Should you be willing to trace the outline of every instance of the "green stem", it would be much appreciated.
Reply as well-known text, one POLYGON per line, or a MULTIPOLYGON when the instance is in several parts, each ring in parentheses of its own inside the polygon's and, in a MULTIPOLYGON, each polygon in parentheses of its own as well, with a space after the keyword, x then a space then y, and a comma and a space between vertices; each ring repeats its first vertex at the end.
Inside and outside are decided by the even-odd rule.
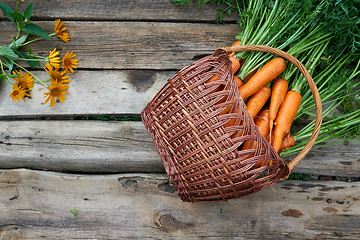
POLYGON ((32 61, 45 61, 46 62, 45 58, 43 59, 31 59, 19 58, 19 60, 32 61))
MULTIPOLYGON (((323 102, 327 100, 340 95, 346 89, 342 88, 352 79, 360 73, 360 71, 357 71, 360 61, 358 63, 357 67, 353 71, 351 75, 344 81, 338 81, 335 83, 339 85, 332 84, 329 86, 330 82, 334 77, 342 68, 349 58, 349 55, 346 55, 340 58, 335 58, 330 65, 314 78, 315 83, 317 84, 319 93, 321 98, 323 102)), ((304 100, 301 104, 297 115, 294 119, 298 118, 304 114, 304 111, 310 111, 311 109, 315 109, 315 103, 314 98, 310 96, 312 91, 308 90, 302 95, 304 100)))
MULTIPOLYGON (((316 47, 312 52, 308 60, 304 65, 307 70, 308 68, 309 73, 311 74, 314 72, 315 68, 319 61, 329 42, 325 43, 316 47)), ((298 78, 293 80, 292 89, 292 90, 296 91, 300 93, 303 87, 306 82, 305 78, 301 75, 300 74, 298 78)))
MULTIPOLYGON (((43 81, 41 82, 48 82, 52 79, 50 77, 50 79, 43 81)), ((42 83, 39 81, 33 81, 36 83, 42 83)))
POLYGON ((17 33, 17 37, 16 35, 15 39, 16 41, 19 37, 21 33, 21 29, 20 24, 17 20, 16 22, 16 26, 18 31, 17 33))
MULTIPOLYGON (((24 43, 20 45, 19 46, 19 47, 24 46, 36 41, 44 39, 43 37, 39 37, 41 38, 37 38, 30 41, 24 43)), ((55 35, 55 32, 51 34, 48 36, 50 37, 55 35)))
POLYGON ((5 64, 1 61, 1 58, 0 60, 0 64, 3 75, 4 73, 5 75, 6 82, 11 89, 12 87, 9 82, 9 81, 12 82, 10 78, 7 76, 5 71, 3 67, 3 65, 7 65, 5 64))

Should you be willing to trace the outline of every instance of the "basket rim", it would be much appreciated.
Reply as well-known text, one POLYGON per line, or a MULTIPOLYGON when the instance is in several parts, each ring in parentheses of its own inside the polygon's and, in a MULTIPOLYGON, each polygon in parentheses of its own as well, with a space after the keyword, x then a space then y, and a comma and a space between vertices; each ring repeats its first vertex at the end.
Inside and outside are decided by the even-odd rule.
POLYGON ((228 47, 218 48, 228 53, 250 51, 258 51, 270 53, 277 55, 286 59, 296 66, 305 78, 309 86, 315 101, 316 111, 316 116, 314 129, 310 138, 307 143, 297 156, 295 157, 289 162, 284 161, 288 167, 289 171, 287 175, 282 179, 286 179, 294 169, 297 164, 305 157, 314 145, 319 134, 322 121, 322 104, 320 96, 316 85, 311 75, 299 60, 290 54, 282 50, 264 45, 242 45, 240 46, 228 47))

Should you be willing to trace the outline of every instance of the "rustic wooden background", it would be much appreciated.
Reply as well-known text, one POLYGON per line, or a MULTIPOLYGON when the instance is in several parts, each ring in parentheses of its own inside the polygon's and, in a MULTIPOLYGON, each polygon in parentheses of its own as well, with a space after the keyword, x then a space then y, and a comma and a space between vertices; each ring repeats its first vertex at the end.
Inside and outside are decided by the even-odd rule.
MULTIPOLYGON (((240 30, 235 16, 225 18, 225 24, 215 24, 216 6, 206 6, 199 10, 194 6, 176 7, 169 0, 149 1, 144 0, 128 1, 63 0, 59 1, 38 0, 33 2, 34 8, 33 20, 47 30, 52 31, 55 18, 62 18, 72 39, 68 45, 58 39, 42 41, 32 45, 33 51, 44 57, 55 47, 62 52, 74 50, 80 62, 79 69, 71 78, 68 100, 51 108, 43 103, 44 87, 38 84, 32 91, 32 99, 25 102, 12 103, 8 96, 9 88, 3 80, 0 84, 0 239, 114 239, 131 238, 154 239, 290 239, 360 239, 360 182, 356 182, 360 176, 360 146, 355 141, 311 151, 294 172, 315 175, 311 181, 286 180, 250 196, 225 202, 207 203, 185 203, 180 200, 164 172, 163 166, 149 135, 140 121, 104 121, 82 120, 86 116, 106 115, 121 116, 138 116, 147 103, 175 72, 193 61, 213 52, 216 48, 229 45, 240 30), (74 208, 79 212, 76 217, 71 212, 74 208)), ((8 44, 14 31, 13 26, 0 14, 0 45, 8 44)), ((46 77, 45 71, 37 70, 39 77, 46 77)), ((6 0, 7 4, 14 6, 13 1, 6 0)))

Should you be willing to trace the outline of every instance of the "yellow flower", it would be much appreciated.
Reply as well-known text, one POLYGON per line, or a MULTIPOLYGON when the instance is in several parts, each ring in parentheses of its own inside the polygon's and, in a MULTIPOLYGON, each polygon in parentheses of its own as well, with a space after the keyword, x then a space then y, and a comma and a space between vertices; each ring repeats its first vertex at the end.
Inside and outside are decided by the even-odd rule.
POLYGON ((68 73, 69 71, 73 73, 74 73, 74 69, 78 68, 74 65, 78 65, 78 59, 70 59, 73 58, 77 55, 72 53, 74 52, 72 50, 71 53, 67 52, 62 61, 63 63, 63 70, 64 70, 68 73))
POLYGON ((13 103, 14 102, 22 100, 25 102, 25 101, 24 97, 27 96, 31 97, 32 96, 28 94, 27 95, 26 90, 23 89, 15 83, 13 85, 13 90, 12 92, 8 92, 10 93, 9 98, 12 98, 13 103))
POLYGON ((56 81, 61 84, 65 84, 70 82, 72 81, 68 79, 69 77, 69 75, 65 75, 66 73, 66 71, 62 71, 61 74, 58 69, 53 68, 49 63, 46 63, 47 70, 45 67, 44 69, 49 75, 52 80, 56 81))
POLYGON ((60 57, 57 55, 59 55, 59 51, 56 51, 56 47, 54 50, 49 52, 49 56, 48 58, 50 65, 57 69, 61 68, 60 67, 60 57))
POLYGON ((61 84, 56 81, 52 80, 51 83, 52 84, 48 87, 47 87, 50 91, 43 94, 45 95, 44 98, 47 98, 44 103, 45 105, 50 99, 50 107, 54 107, 55 103, 55 98, 56 98, 62 102, 67 99, 64 95, 66 95, 69 93, 66 91, 69 87, 64 84, 61 84))
POLYGON ((22 88, 23 90, 27 91, 32 90, 32 89, 34 85, 34 80, 33 76, 32 76, 27 72, 25 72, 24 76, 22 70, 19 70, 19 72, 17 71, 13 71, 12 74, 18 76, 13 78, 16 82, 18 86, 22 88))
POLYGON ((54 30, 56 35, 62 40, 67 43, 70 41, 70 38, 68 33, 64 32, 67 28, 67 27, 62 28, 62 27, 64 23, 62 22, 61 24, 60 20, 61 21, 60 19, 56 19, 54 30))

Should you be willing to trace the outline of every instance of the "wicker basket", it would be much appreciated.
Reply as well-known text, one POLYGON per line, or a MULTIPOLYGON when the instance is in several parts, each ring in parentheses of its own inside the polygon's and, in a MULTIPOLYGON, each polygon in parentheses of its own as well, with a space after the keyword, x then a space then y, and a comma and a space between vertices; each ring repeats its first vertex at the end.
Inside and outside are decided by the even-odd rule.
POLYGON ((176 73, 155 96, 142 112, 142 118, 145 126, 151 135, 170 179, 182 200, 191 202, 225 200, 241 197, 258 191, 273 184, 280 179, 286 179, 290 173, 309 151, 314 144, 319 132, 322 118, 321 101, 316 86, 309 73, 299 61, 292 56, 280 50, 260 45, 246 45, 248 46, 227 47, 216 50, 214 54, 205 57, 193 63, 176 73), (231 63, 227 54, 239 51, 257 51, 268 52, 286 59, 295 65, 305 77, 314 96, 317 110, 315 127, 312 135, 304 149, 290 162, 284 161, 260 133, 246 109, 246 105, 240 96, 231 71, 231 63), (242 143, 249 139, 258 142, 255 149, 241 150, 242 143), (215 82, 206 83, 215 74, 221 75, 221 79, 215 82), (227 107, 232 109, 226 114, 219 114, 227 107), (236 124, 228 124, 229 120, 236 124))

